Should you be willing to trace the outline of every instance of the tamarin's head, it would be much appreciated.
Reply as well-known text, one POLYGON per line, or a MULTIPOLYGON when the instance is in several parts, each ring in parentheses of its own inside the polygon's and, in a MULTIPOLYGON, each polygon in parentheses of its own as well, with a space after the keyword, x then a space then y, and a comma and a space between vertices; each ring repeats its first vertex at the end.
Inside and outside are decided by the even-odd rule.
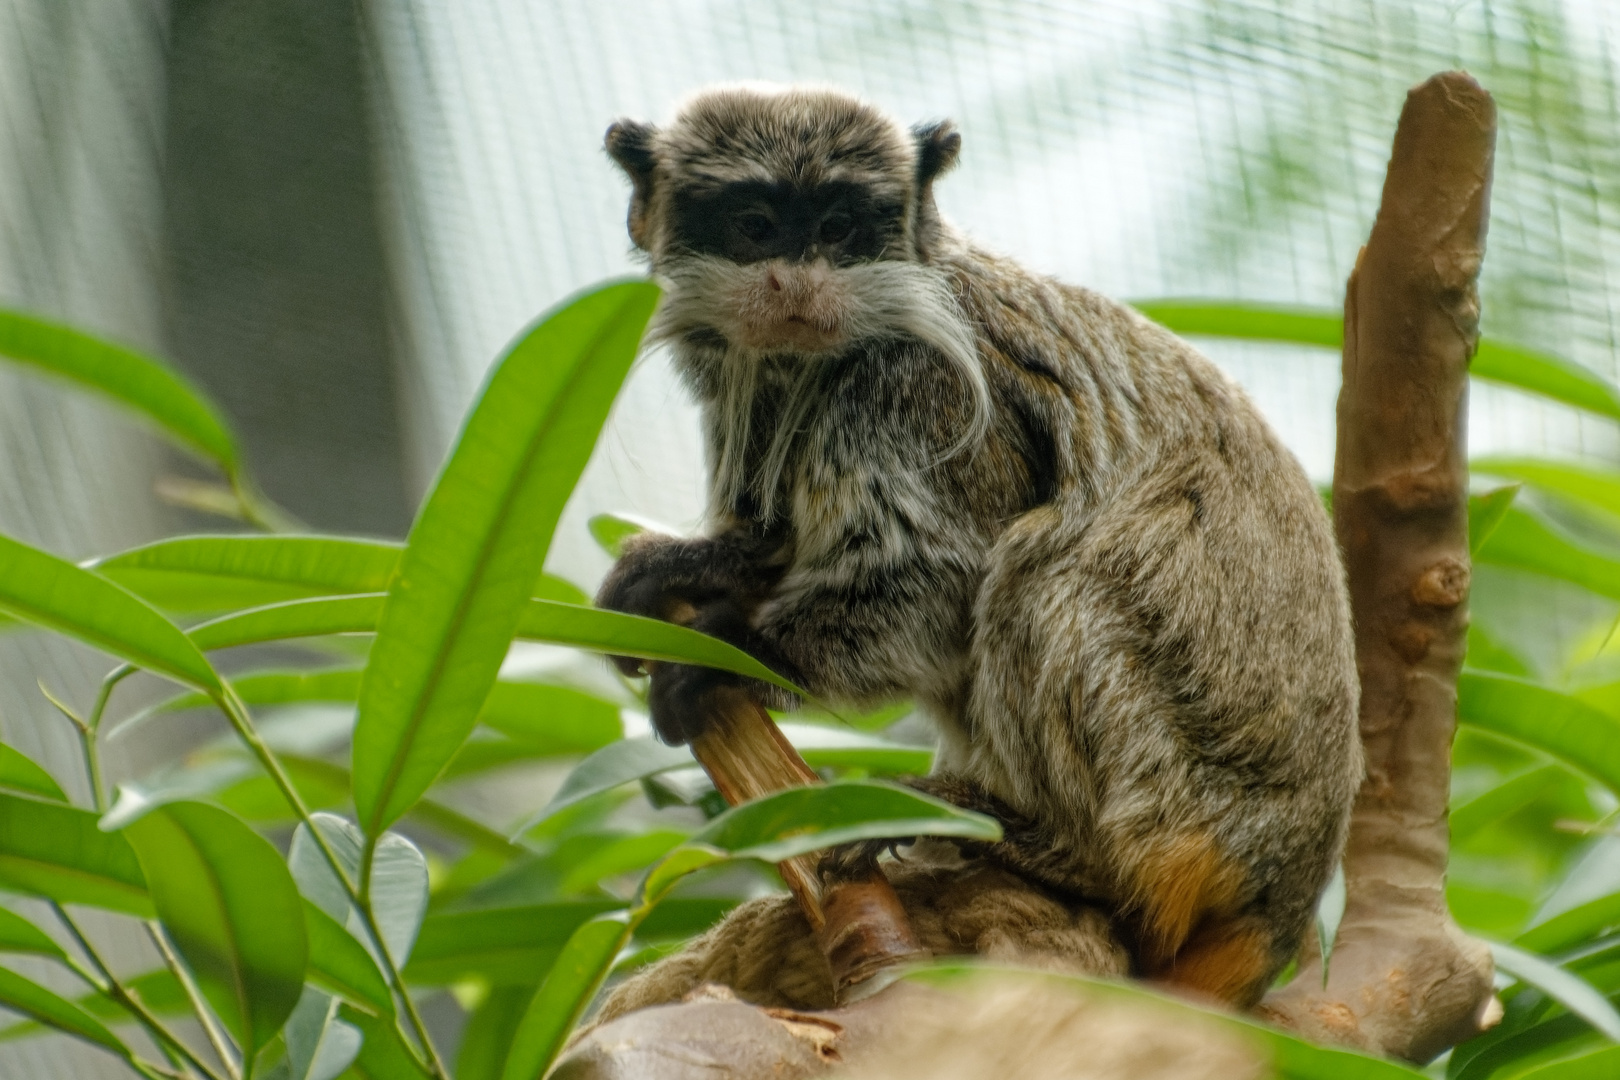
POLYGON ((921 319, 939 315, 940 274, 923 270, 944 238, 930 186, 958 157, 961 139, 948 121, 907 129, 853 96, 824 88, 728 86, 704 91, 689 100, 666 128, 622 119, 606 132, 606 149, 632 181, 628 231, 668 290, 662 330, 670 336, 704 337, 757 352, 820 353, 839 350, 864 337, 911 329, 921 319))

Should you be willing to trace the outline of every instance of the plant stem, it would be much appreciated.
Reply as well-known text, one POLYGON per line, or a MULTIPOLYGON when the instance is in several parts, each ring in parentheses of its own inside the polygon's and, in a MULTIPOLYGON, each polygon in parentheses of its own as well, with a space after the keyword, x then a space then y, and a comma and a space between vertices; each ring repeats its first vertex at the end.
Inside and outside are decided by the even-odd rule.
POLYGON ((67 961, 71 969, 90 986, 128 1011, 147 1031, 159 1047, 171 1049, 210 1080, 222 1080, 219 1074, 207 1065, 153 1015, 115 976, 68 913, 56 901, 49 901, 50 905, 59 922, 64 926, 95 969, 94 974, 68 956, 67 961))
POLYGON ((84 760, 94 808, 98 814, 104 812, 105 796, 100 775, 98 753, 95 733, 87 721, 83 719, 41 681, 36 680, 36 684, 47 701, 72 723, 78 735, 84 760))
POLYGON ((196 984, 177 956, 160 925, 154 921, 147 921, 145 925, 149 936, 169 969, 181 986, 210 1043, 227 1070, 233 1076, 241 1075, 228 1042, 219 1028, 211 1011, 204 1000, 196 984))
POLYGON ((280 762, 257 731, 245 705, 228 683, 223 683, 223 690, 214 700, 288 802, 356 908, 390 985, 421 1048, 420 1054, 407 1037, 402 1043, 418 1065, 440 1080, 448 1080, 449 1074, 406 987, 400 970, 389 952, 369 903, 369 868, 376 841, 368 840, 361 868, 361 883, 358 887, 323 834, 313 821, 309 810, 280 762))

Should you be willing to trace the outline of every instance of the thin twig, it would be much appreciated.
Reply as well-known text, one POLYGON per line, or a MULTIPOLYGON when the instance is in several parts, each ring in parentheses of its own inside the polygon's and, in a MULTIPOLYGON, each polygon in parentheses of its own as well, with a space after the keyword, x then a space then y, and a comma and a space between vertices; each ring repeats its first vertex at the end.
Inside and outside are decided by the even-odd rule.
POLYGON ((182 988, 211 1045, 229 1073, 234 1077, 241 1076, 241 1071, 228 1041, 216 1022, 212 1012, 203 998, 197 985, 178 957, 161 926, 157 922, 148 920, 145 924, 148 934, 167 966, 182 988))
POLYGON ((147 1031, 159 1047, 171 1049, 210 1080, 223 1080, 219 1073, 211 1068, 151 1013, 113 973, 72 918, 56 901, 49 901, 50 908, 96 970, 93 974, 69 956, 65 959, 75 974, 98 992, 111 999, 131 1014, 147 1031))
POLYGON ((105 795, 101 778, 96 733, 89 723, 78 715, 60 698, 49 689, 42 680, 36 680, 36 684, 46 700, 73 724, 79 738, 94 807, 98 814, 105 811, 105 795))

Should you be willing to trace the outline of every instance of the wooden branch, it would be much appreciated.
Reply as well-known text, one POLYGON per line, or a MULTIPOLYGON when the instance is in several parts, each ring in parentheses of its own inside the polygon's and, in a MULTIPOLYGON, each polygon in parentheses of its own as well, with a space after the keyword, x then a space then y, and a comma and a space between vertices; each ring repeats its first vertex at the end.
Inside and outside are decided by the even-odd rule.
MULTIPOLYGON (((801 856, 778 864, 779 872, 800 905, 829 962, 836 999, 841 1003, 858 1000, 888 984, 884 974, 924 955, 899 900, 880 868, 873 867, 869 876, 822 884, 815 856, 801 856)), ((765 711, 746 691, 738 690, 723 697, 707 731, 692 741, 691 750, 728 803, 733 805, 787 788, 821 782, 765 711)))
POLYGON ((1362 690, 1360 718, 1368 772, 1355 807, 1345 857, 1347 903, 1325 989, 1319 959, 1305 959, 1296 980, 1261 1004, 1263 1016, 1310 1037, 1422 1062, 1490 1025, 1501 1009, 1492 996, 1492 961, 1485 945, 1465 936, 1450 918, 1444 897, 1451 745, 1455 727, 1457 677, 1464 657, 1470 565, 1467 529, 1466 409, 1468 364, 1476 346, 1479 309, 1476 282, 1483 255, 1495 134, 1495 107, 1489 95, 1464 72, 1435 75, 1410 93, 1400 118, 1378 218, 1348 283, 1333 506, 1335 527, 1347 564, 1362 690))

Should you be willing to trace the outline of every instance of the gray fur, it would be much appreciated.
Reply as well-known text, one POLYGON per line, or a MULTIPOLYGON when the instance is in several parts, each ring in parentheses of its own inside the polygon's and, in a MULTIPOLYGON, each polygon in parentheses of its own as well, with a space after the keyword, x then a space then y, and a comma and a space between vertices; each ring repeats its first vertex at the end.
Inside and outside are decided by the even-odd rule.
MULTIPOLYGON (((670 293, 657 324, 701 406, 711 455, 712 535, 704 539, 648 538, 633 546, 603 587, 604 605, 668 616, 673 595, 688 601, 699 627, 729 637, 821 697, 857 706, 913 695, 941 727, 940 781, 1002 808, 1027 842, 1005 847, 1005 860, 1057 887, 1110 905, 1137 936, 1140 970, 1169 977, 1241 932, 1258 940, 1265 962, 1216 994, 1250 1001, 1295 949, 1338 856, 1361 771, 1356 678, 1346 587, 1327 519, 1305 475, 1236 385, 1186 343, 1126 307, 977 249, 937 215, 930 186, 960 141, 947 124, 910 132, 836 91, 727 88, 699 95, 667 129, 616 124, 609 146, 636 182, 631 231, 670 293), (814 186, 828 176, 853 177, 899 211, 875 259, 737 263, 682 248, 674 225, 678 195, 743 177, 814 186), (751 287, 763 301, 808 289, 789 304, 812 347, 742 345, 751 287), (1186 874, 1210 876, 1197 903, 1179 896, 1186 874), (749 568, 717 579, 719 565, 749 568)), ((665 735, 690 735, 713 674, 664 669, 654 678, 654 718, 665 735)))

